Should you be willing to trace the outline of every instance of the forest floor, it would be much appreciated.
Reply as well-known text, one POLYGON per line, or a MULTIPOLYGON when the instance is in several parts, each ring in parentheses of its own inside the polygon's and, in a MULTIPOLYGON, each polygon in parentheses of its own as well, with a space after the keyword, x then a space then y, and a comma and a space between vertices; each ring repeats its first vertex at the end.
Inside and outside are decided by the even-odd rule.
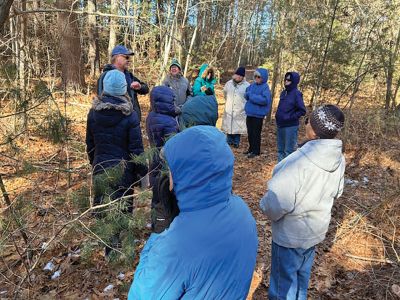
MULTIPOLYGON (((110 266, 100 250, 93 258, 90 264, 84 262, 79 251, 89 240, 84 234, 75 234, 63 227, 80 214, 72 203, 73 193, 90 181, 90 171, 85 152, 85 139, 86 117, 91 100, 87 97, 68 98, 66 108, 67 116, 71 119, 69 143, 61 145, 49 143, 39 132, 31 132, 28 139, 14 142, 14 150, 7 146, 0 146, 1 163, 0 168, 11 201, 29 202, 31 209, 24 214, 24 226, 29 238, 30 247, 42 255, 38 258, 28 258, 29 267, 16 249, 23 250, 24 244, 17 231, 10 232, 8 237, 3 236, 0 251, 0 299, 16 298, 23 299, 125 299, 131 282, 140 251, 150 231, 145 225, 137 238, 137 253, 134 265, 127 267, 110 266), (42 270, 50 260, 56 268, 52 272, 42 270), (26 278, 26 269, 31 269, 29 278, 26 278), (55 270, 60 270, 60 277, 55 276, 55 270), (25 172, 30 167, 35 169, 30 172, 25 172), (24 285, 19 284, 25 277, 24 285), (37 261, 35 268, 30 267, 37 261)), ((353 117, 347 137, 346 150, 346 184, 343 196, 334 204, 330 228, 325 241, 318 245, 316 259, 313 267, 309 291, 309 299, 396 299, 396 290, 400 284, 400 235, 395 231, 400 229, 400 161, 399 130, 376 129, 382 124, 374 108, 363 107, 357 110, 357 117, 353 117)), ((248 160, 243 153, 247 148, 247 138, 243 138, 239 149, 232 149, 235 155, 235 168, 233 182, 233 191, 247 202, 257 223, 259 239, 257 265, 248 299, 266 299, 269 277, 271 234, 271 224, 259 209, 258 204, 266 189, 266 184, 276 163, 276 146, 275 125, 273 121, 264 123, 262 141, 262 156, 248 160)), ((140 98, 143 113, 142 126, 149 109, 148 96, 140 98)), ((221 88, 218 92, 220 113, 222 117, 223 106, 221 88)), ((304 136, 304 125, 300 132, 300 141, 304 136)), ((2 216, 6 210, 3 205, 1 209, 2 216)), ((221 117, 217 125, 221 124, 221 117)))

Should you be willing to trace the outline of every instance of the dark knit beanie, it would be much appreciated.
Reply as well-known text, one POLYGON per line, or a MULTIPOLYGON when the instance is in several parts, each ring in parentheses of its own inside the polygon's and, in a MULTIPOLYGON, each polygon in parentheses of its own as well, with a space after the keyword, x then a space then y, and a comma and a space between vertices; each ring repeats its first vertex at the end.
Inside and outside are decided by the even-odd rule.
POLYGON ((240 67, 236 70, 235 74, 240 76, 245 77, 245 67, 240 67))
POLYGON ((331 105, 325 105, 316 109, 311 113, 310 118, 310 123, 312 128, 317 136, 322 139, 333 139, 344 126, 344 122, 345 118, 343 113, 337 106, 331 105))
POLYGON ((170 65, 170 68, 175 65, 176 66, 181 70, 182 70, 181 65, 177 59, 175 58, 173 58, 170 65))

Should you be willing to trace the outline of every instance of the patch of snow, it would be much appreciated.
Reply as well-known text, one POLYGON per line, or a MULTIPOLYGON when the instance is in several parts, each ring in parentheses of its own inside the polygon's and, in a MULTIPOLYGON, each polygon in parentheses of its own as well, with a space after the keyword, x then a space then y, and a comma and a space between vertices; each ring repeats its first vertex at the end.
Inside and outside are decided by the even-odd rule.
POLYGON ((354 187, 358 185, 359 183, 359 181, 348 178, 347 177, 344 181, 345 185, 349 185, 354 187))
POLYGON ((46 250, 48 248, 49 244, 47 242, 43 242, 41 248, 42 250, 46 250))
POLYGON ((117 277, 119 280, 123 280, 125 277, 124 273, 120 272, 117 276, 117 277))
POLYGON ((43 269, 45 271, 53 271, 55 267, 55 266, 52 261, 49 261, 45 266, 43 269))
POLYGON ((60 277, 61 274, 61 270, 59 270, 55 272, 51 277, 52 280, 54 280, 60 277))
POLYGON ((111 291, 114 287, 114 285, 110 284, 109 285, 105 287, 103 291, 106 292, 107 292, 111 291))

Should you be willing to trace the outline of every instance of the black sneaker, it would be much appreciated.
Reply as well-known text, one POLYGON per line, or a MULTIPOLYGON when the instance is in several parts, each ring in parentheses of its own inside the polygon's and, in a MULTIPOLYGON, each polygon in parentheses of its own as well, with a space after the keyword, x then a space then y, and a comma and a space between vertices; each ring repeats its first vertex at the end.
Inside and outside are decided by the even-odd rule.
POLYGON ((234 149, 235 148, 239 148, 239 145, 237 144, 233 144, 234 149))
POLYGON ((252 151, 248 150, 242 153, 246 155, 251 154, 251 152, 252 151))

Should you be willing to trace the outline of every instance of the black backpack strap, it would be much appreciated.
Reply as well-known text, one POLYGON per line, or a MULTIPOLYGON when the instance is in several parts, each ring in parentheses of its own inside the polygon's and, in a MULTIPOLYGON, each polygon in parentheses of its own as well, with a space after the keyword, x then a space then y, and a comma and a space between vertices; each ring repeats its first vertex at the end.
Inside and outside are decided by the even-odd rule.
POLYGON ((103 91, 103 81, 105 76, 108 71, 104 71, 100 76, 97 82, 97 95, 100 96, 101 96, 101 95, 103 91))
POLYGON ((153 187, 152 212, 152 228, 154 233, 160 233, 165 230, 179 213, 179 209, 177 204, 177 200, 174 193, 169 190, 169 180, 168 176, 164 174, 160 174, 157 178, 155 183, 153 187))

